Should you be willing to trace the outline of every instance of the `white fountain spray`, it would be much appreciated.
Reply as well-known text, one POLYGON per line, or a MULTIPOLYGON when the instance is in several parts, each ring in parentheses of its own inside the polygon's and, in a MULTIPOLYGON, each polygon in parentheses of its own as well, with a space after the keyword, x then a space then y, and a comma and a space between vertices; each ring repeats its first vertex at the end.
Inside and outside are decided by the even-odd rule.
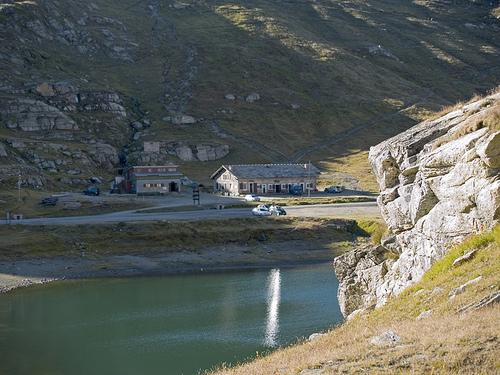
POLYGON ((268 279, 269 280, 268 293, 267 303, 268 303, 267 323, 265 339, 264 345, 269 347, 273 347, 277 345, 277 336, 279 328, 279 310, 280 298, 281 278, 279 269, 271 269, 268 279))

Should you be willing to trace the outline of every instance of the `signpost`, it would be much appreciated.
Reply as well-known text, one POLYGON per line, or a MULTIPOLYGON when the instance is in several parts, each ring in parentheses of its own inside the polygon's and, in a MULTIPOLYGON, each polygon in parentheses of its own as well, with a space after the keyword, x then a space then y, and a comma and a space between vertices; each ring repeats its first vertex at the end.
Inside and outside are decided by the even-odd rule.
POLYGON ((200 188, 202 185, 198 183, 192 182, 194 183, 189 184, 189 188, 190 186, 193 190, 193 204, 196 205, 196 204, 200 205, 200 188))

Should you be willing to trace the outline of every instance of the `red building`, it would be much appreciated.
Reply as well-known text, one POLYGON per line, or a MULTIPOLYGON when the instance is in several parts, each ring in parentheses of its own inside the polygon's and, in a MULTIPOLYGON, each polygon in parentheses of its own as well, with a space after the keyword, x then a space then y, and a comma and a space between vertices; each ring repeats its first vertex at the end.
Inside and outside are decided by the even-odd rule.
POLYGON ((136 166, 128 168, 124 170, 122 176, 115 178, 112 188, 112 192, 122 194, 155 195, 166 194, 172 192, 180 191, 182 173, 177 171, 177 165, 171 164, 163 166, 136 166))

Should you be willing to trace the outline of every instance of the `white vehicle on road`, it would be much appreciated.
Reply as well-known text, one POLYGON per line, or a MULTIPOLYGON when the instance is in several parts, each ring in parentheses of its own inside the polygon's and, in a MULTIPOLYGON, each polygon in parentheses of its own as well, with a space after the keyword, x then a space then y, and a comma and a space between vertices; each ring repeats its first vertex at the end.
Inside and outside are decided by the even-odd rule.
POLYGON ((260 201, 260 198, 256 195, 250 194, 245 196, 245 200, 249 202, 258 201, 260 201))
POLYGON ((251 210, 253 215, 262 216, 270 216, 271 214, 270 210, 268 205, 261 204, 251 210))
POLYGON ((328 193, 341 193, 342 191, 342 190, 341 186, 337 186, 336 185, 332 186, 327 188, 326 187, 324 191, 328 193))

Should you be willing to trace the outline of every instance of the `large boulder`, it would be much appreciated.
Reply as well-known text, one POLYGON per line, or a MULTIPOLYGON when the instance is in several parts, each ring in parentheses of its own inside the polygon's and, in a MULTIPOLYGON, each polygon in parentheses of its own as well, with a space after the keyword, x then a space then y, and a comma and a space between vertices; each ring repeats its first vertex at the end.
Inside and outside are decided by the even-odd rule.
POLYGON ((119 158, 118 151, 114 147, 110 145, 105 143, 99 142, 88 146, 88 152, 94 162, 98 168, 104 169, 110 171, 119 163, 119 158))
POLYGON ((407 287, 418 281, 434 262, 442 258, 451 245, 471 235, 491 228, 498 223, 500 216, 500 182, 497 177, 500 170, 500 131, 483 123, 489 111, 497 110, 500 105, 500 94, 496 94, 452 112, 435 121, 422 123, 370 149, 369 160, 380 187, 378 202, 384 219, 393 235, 379 246, 355 251, 337 258, 333 264, 340 282, 339 300, 343 314, 347 316, 355 311, 384 304, 390 296, 399 294, 407 287))

